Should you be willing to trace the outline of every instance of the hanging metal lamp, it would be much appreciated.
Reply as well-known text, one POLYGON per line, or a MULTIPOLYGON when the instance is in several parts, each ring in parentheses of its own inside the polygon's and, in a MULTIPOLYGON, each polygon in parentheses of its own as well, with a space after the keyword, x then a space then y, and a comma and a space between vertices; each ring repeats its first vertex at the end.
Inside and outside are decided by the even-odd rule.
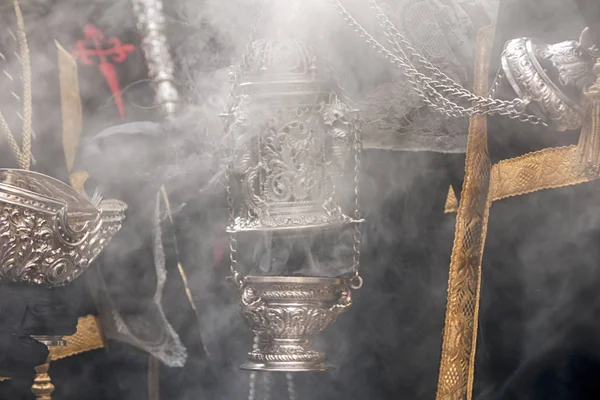
POLYGON ((242 315, 258 339, 258 345, 249 355, 242 369, 265 371, 323 371, 331 368, 324 354, 312 348, 309 339, 325 328, 352 305, 351 288, 359 289, 363 282, 358 274, 360 243, 358 193, 358 178, 361 142, 357 113, 341 100, 330 76, 313 51, 301 41, 287 36, 255 41, 250 44, 243 63, 232 76, 233 85, 228 112, 224 116, 230 157, 227 175, 231 268, 233 279, 240 291, 242 315))

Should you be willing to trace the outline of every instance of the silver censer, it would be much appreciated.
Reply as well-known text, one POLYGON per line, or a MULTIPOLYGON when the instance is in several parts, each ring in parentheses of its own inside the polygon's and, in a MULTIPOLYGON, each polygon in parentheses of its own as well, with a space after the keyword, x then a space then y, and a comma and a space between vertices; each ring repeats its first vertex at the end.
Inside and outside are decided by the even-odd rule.
POLYGON ((357 113, 340 99, 334 80, 308 46, 292 38, 253 41, 248 47, 242 63, 232 75, 233 86, 228 111, 224 116, 228 141, 229 163, 227 176, 231 269, 233 279, 240 291, 242 315, 258 339, 258 344, 241 368, 258 371, 323 371, 332 368, 324 354, 311 348, 310 338, 322 331, 341 313, 352 306, 351 289, 359 289, 363 282, 358 273, 360 243, 358 195, 358 177, 361 143, 357 113), (332 254, 345 239, 346 256, 330 257, 324 262, 322 254, 332 254), (322 248, 321 235, 333 237, 331 248, 322 248), (321 245, 321 256, 313 253, 317 243, 321 245), (260 254, 254 260, 248 253, 260 254), (295 267, 289 266, 299 259, 295 267))

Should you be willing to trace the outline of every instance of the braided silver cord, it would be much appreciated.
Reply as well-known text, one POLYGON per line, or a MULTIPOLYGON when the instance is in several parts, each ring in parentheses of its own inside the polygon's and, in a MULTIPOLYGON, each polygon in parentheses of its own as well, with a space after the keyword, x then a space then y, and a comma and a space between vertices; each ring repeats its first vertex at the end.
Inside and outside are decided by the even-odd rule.
MULTIPOLYGON (((359 182, 360 178, 362 147, 362 134, 360 129, 355 129, 354 142, 354 188, 355 204, 354 217, 356 221, 360 221, 361 217, 359 182)), ((354 276, 352 279, 351 287, 356 290, 360 289, 363 284, 363 280, 359 272, 361 249, 361 240, 362 236, 358 222, 354 223, 353 242, 353 260, 354 276)))

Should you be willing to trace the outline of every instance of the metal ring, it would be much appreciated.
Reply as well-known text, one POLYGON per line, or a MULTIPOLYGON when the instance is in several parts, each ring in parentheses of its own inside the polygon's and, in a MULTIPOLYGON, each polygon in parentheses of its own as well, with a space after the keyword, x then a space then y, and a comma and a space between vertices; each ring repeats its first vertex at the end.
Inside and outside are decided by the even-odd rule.
POLYGON ((361 276, 359 275, 357 275, 350 279, 350 287, 354 290, 358 290, 362 288, 363 284, 363 280, 361 276))
POLYGON ((243 285, 243 278, 241 274, 239 272, 235 271, 234 272, 232 278, 235 285, 238 289, 241 289, 243 285))

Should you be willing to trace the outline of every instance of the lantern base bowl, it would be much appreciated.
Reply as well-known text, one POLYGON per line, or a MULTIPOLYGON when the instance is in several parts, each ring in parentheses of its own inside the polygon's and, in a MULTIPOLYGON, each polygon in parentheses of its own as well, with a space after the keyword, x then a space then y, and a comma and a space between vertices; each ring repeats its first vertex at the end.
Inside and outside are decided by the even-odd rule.
POLYGON ((337 367, 327 363, 301 362, 274 362, 262 363, 249 361, 240 366, 240 369, 250 371, 277 372, 323 372, 333 370, 337 367))
POLYGON ((336 368, 327 362, 325 354, 311 349, 309 341, 304 339, 275 339, 261 338, 259 337, 259 341, 258 348, 248 354, 247 362, 240 367, 244 370, 282 372, 319 372, 326 371, 336 368))
POLYGON ((322 331, 352 304, 348 279, 339 278, 268 276, 268 277, 248 276, 243 281, 241 298, 242 312, 248 325, 256 335, 256 348, 248 354, 247 362, 240 368, 247 370, 292 372, 303 371, 326 371, 334 368, 327 363, 326 355, 312 348, 309 339, 322 331))

